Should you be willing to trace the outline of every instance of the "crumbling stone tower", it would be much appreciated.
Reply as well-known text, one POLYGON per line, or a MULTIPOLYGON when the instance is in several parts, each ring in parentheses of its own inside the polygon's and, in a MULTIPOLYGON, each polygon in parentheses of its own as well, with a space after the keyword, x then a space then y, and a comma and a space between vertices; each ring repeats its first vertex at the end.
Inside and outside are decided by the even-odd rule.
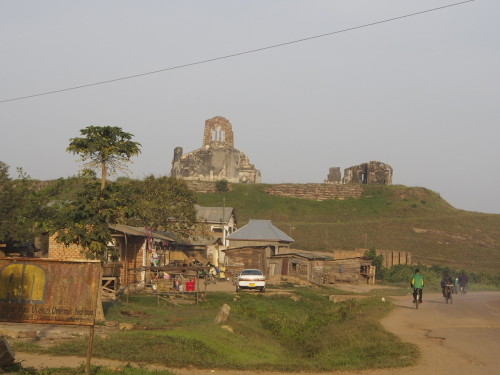
POLYGON ((211 119, 205 121, 205 127, 203 141, 203 146, 210 145, 211 142, 220 142, 230 147, 234 148, 234 136, 232 126, 228 120, 220 116, 218 116, 211 119))
POLYGON ((348 184, 352 183, 371 184, 377 184, 392 185, 392 181, 393 171, 392 167, 387 164, 377 161, 370 161, 370 162, 350 167, 344 170, 344 174, 343 183, 348 184))
POLYGON ((181 146, 174 149, 174 157, 172 163, 171 176, 182 178, 187 180, 214 181, 225 179, 233 183, 261 183, 260 171, 255 168, 249 161, 248 157, 242 152, 234 148, 234 136, 231 123, 224 117, 218 116, 211 119, 206 120, 203 138, 203 146, 199 149, 183 155, 183 150, 181 146))

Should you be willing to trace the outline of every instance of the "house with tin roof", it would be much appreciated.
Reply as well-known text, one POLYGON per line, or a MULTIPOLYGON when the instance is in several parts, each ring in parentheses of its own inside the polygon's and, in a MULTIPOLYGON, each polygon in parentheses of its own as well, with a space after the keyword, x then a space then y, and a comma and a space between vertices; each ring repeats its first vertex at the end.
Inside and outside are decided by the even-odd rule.
POLYGON ((229 243, 227 247, 232 248, 250 245, 251 246, 270 246, 273 250, 273 254, 278 254, 281 249, 289 249, 294 240, 284 232, 272 224, 271 220, 256 220, 250 219, 248 224, 244 226, 228 236, 227 239, 229 243))
POLYGON ((247 224, 227 237, 229 243, 228 248, 224 250, 225 256, 224 263, 226 267, 226 273, 235 275, 244 268, 255 268, 260 269, 266 274, 268 274, 269 268, 269 259, 282 251, 287 251, 294 240, 284 232, 272 224, 271 220, 251 220, 247 224))

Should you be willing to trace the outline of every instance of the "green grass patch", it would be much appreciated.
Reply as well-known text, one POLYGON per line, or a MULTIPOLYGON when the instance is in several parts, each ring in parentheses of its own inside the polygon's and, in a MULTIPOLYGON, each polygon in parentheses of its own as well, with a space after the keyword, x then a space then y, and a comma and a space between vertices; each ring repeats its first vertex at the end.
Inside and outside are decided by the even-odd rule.
POLYGON ((329 251, 333 249, 344 249, 348 250, 358 248, 394 249, 412 252, 414 262, 425 264, 437 264, 470 271, 497 272, 497 265, 500 261, 500 215, 478 213, 459 210, 452 207, 436 193, 424 188, 417 187, 374 185, 363 185, 364 193, 360 199, 330 200, 320 202, 295 198, 272 196, 265 192, 267 184, 233 184, 233 190, 225 193, 197 194, 199 204, 205 206, 221 206, 224 197, 226 207, 234 207, 237 213, 239 227, 245 225, 249 219, 268 219, 294 239, 294 248, 315 251, 329 251))
MULTIPOLYGON (((378 322, 392 307, 391 303, 382 303, 378 297, 334 303, 329 300, 326 289, 304 289, 297 290, 291 295, 268 295, 244 293, 235 298, 232 294, 216 293, 207 296, 207 301, 199 306, 185 305, 180 307, 158 306, 154 297, 131 298, 129 304, 118 302, 107 310, 107 319, 131 323, 138 329, 133 331, 115 331, 104 336, 95 336, 93 356, 136 363, 156 363, 176 367, 222 368, 230 369, 289 371, 332 371, 342 369, 363 369, 381 367, 398 367, 413 364, 418 356, 418 352, 414 345, 402 342, 395 336, 386 332, 378 322), (231 306, 231 311, 225 328, 215 324, 214 320, 220 307, 224 302, 231 306), (148 313, 148 318, 133 318, 120 312, 124 310, 148 313)), ((34 347, 30 349, 53 355, 84 355, 87 347, 86 339, 81 338, 63 342, 45 349, 34 347)))

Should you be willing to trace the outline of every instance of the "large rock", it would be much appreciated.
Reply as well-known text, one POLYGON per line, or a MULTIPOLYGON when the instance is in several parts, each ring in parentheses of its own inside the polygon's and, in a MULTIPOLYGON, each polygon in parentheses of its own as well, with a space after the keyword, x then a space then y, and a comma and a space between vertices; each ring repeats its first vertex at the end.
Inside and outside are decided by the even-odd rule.
POLYGON ((230 306, 226 304, 224 304, 220 309, 215 319, 215 323, 217 324, 224 323, 227 319, 229 315, 230 310, 230 306))
POLYGON ((3 339, 1 340, 0 341, 0 366, 3 366, 8 365, 13 363, 15 359, 15 355, 7 341, 7 340, 3 339))

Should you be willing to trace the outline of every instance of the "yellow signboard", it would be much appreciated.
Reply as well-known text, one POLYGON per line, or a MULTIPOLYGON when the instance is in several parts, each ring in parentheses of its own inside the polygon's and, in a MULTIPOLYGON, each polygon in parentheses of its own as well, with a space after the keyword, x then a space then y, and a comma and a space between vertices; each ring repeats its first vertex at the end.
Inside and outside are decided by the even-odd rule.
POLYGON ((99 261, 66 261, 37 258, 0 258, 0 321, 86 325, 94 325, 96 304, 101 281, 101 266, 99 261))

